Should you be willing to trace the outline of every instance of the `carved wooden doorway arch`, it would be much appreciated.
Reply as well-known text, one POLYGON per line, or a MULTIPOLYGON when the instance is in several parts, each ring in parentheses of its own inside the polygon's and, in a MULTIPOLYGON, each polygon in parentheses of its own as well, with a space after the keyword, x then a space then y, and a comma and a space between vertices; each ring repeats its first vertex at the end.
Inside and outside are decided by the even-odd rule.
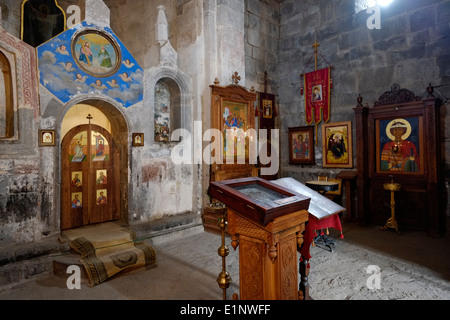
POLYGON ((74 127, 66 134, 62 142, 61 163, 62 161, 61 182, 61 230, 92 224, 120 219, 120 176, 119 153, 116 149, 114 141, 111 135, 106 129, 94 124, 86 124, 74 127))

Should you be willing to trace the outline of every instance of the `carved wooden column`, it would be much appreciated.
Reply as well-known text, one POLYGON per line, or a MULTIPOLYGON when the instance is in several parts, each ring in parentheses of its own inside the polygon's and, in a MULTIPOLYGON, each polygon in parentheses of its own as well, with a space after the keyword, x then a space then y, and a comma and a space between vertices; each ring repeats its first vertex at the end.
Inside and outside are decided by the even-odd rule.
POLYGON ((240 299, 245 300, 294 300, 303 299, 303 292, 298 290, 297 249, 303 242, 302 234, 305 228, 305 223, 308 219, 308 213, 305 209, 278 217, 265 226, 257 223, 228 208, 228 231, 232 238, 231 246, 235 249, 239 246, 240 299))

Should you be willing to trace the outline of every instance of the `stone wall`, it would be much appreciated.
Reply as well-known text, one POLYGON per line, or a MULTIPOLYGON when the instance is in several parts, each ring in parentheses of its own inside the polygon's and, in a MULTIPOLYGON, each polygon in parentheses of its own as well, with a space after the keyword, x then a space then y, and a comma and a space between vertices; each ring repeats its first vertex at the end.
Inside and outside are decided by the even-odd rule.
MULTIPOLYGON (((322 164, 321 131, 319 126, 316 151, 316 166, 294 166, 288 164, 287 131, 289 127, 304 126, 304 98, 300 93, 300 74, 314 70, 313 42, 320 42, 318 68, 332 65, 333 89, 331 99, 331 122, 353 120, 358 93, 362 95, 364 103, 372 103, 395 82, 421 96, 430 82, 436 87, 436 96, 450 97, 450 24, 450 2, 445 0, 416 1, 396 0, 389 6, 381 9, 381 29, 368 30, 366 23, 370 15, 365 9, 356 13, 354 1, 344 0, 245 0, 165 0, 161 1, 135 0, 103 0, 110 10, 112 29, 145 71, 144 101, 125 110, 110 113, 110 117, 120 116, 122 120, 118 125, 122 142, 127 141, 133 132, 145 132, 144 148, 130 148, 123 180, 127 183, 128 201, 122 208, 128 210, 127 221, 134 225, 170 218, 167 223, 158 221, 158 229, 188 222, 184 213, 191 212, 197 216, 204 204, 208 202, 209 167, 200 165, 178 166, 173 164, 170 157, 174 144, 158 144, 152 141, 153 132, 152 115, 155 83, 162 78, 170 78, 179 85, 183 125, 191 130, 194 121, 202 121, 202 133, 210 127, 210 86, 217 77, 221 86, 230 84, 232 72, 237 71, 241 77, 240 85, 264 92, 264 71, 268 73, 268 92, 277 95, 277 126, 281 131, 281 176, 290 176, 301 181, 312 179, 324 173, 333 177, 340 169, 323 169, 322 164), (179 59, 172 65, 162 65, 160 48, 156 40, 155 25, 160 4, 164 4, 168 25, 168 39, 179 59)), ((58 131, 64 115, 74 102, 63 104, 43 90, 30 103, 18 104, 17 113, 20 140, 0 144, 0 246, 36 242, 48 235, 59 233, 59 148, 38 148, 37 143, 38 128, 54 128, 58 131)), ((7 41, 9 46, 17 44, 20 36, 20 1, 5 0, 0 4, 5 32, 16 37, 7 41)), ((450 175, 450 134, 449 107, 447 102, 442 108, 442 123, 445 133, 445 154, 448 182, 450 175)), ((64 11, 72 4, 80 5, 83 14, 85 5, 97 0, 59 0, 64 11)), ((36 64, 31 56, 31 65, 36 64)))
MULTIPOLYGON (((346 0, 324 1, 309 0, 305 1, 286 0, 281 3, 281 10, 279 64, 279 92, 282 141, 287 141, 287 128, 305 125, 304 98, 300 93, 300 74, 314 70, 313 45, 315 41, 320 42, 318 64, 318 70, 332 64, 333 89, 331 95, 331 122, 354 120, 353 108, 357 105, 356 99, 359 93, 363 98, 363 103, 373 104, 383 92, 389 91, 393 83, 397 83, 403 88, 411 90, 418 96, 423 96, 429 83, 436 87, 435 95, 442 98, 450 97, 450 48, 449 44, 450 28, 450 2, 444 0, 422 1, 394 0, 388 7, 381 7, 381 29, 369 29, 366 22, 371 15, 365 9, 356 13, 354 2, 346 0)), ((321 123, 318 129, 318 145, 315 150, 316 154, 316 166, 294 166, 288 164, 288 155, 287 144, 282 144, 282 176, 290 176, 302 181, 316 179, 318 174, 327 174, 332 177, 341 169, 323 169, 322 162, 321 123)), ((447 184, 450 177, 450 167, 449 102, 442 107, 442 124, 445 128, 445 151, 447 184)))
MULTIPOLYGON (((2 0, 0 4, 2 23, 3 28, 16 37, 20 39, 21 29, 21 6, 23 1, 13 0, 2 0)), ((85 0, 58 0, 58 4, 66 14, 67 20, 73 21, 78 20, 78 15, 76 17, 73 15, 79 13, 79 19, 80 21, 84 20, 85 14, 85 0), (80 11, 72 11, 70 7, 75 5, 79 7, 80 11)))
MULTIPOLYGON (((41 211, 41 207, 47 204, 48 194, 44 190, 45 177, 41 176, 40 171, 41 161, 37 147, 37 138, 36 121, 39 109, 36 68, 36 58, 34 48, 20 41, 0 27, 0 51, 4 52, 9 64, 14 85, 12 87, 14 119, 14 136, 0 139, 0 246, 10 243, 21 243, 37 241, 42 237, 41 232, 45 232, 45 225, 50 217, 41 211)), ((0 85, 4 86, 3 80, 0 85)))
POLYGON ((257 92, 264 92, 264 73, 267 72, 267 93, 276 94, 278 90, 279 83, 278 78, 278 49, 280 33, 279 24, 280 20, 279 3, 273 0, 269 1, 249 0, 245 2, 245 64, 247 79, 247 87, 254 87, 257 92))

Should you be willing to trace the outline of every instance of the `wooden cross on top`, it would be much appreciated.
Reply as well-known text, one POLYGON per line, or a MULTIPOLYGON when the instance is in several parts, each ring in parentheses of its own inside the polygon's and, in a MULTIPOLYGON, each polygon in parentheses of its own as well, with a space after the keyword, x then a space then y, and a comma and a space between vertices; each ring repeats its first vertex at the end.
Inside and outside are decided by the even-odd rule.
POLYGON ((241 80, 241 78, 238 74, 238 72, 235 72, 232 77, 233 83, 236 85, 238 85, 239 81, 241 80))
POLYGON ((267 93, 267 89, 268 75, 267 71, 265 71, 264 74, 264 93, 267 93))
POLYGON ((318 48, 320 45, 320 43, 317 43, 316 40, 312 46, 314 48, 315 60, 315 71, 317 71, 317 62, 318 48))

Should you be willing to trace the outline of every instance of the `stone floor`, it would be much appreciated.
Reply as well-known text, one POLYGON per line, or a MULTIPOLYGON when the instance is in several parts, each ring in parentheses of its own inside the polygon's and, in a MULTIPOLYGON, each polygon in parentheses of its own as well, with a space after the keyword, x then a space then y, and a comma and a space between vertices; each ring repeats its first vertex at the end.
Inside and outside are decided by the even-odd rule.
MULTIPOLYGON (((384 299, 429 300, 450 300, 450 235, 437 239, 428 237, 422 232, 406 231, 399 235, 392 231, 380 231, 378 226, 361 227, 354 224, 343 223, 345 239, 340 239, 337 232, 331 231, 330 237, 337 243, 332 253, 317 246, 311 248, 310 296, 316 300, 380 300, 384 299), (368 266, 378 266, 379 273, 373 275, 368 266), (378 275, 379 283, 375 279, 378 275)), ((222 300, 222 292, 216 281, 222 266, 217 251, 221 244, 220 235, 207 232, 200 226, 176 236, 172 235, 146 240, 153 245, 157 252, 158 267, 150 270, 138 270, 118 276, 95 287, 89 287, 86 280, 81 281, 81 289, 68 290, 65 278, 46 273, 36 276, 26 282, 0 292, 0 300, 14 300, 18 299, 37 300, 207 300, 222 300)), ((230 246, 230 254, 227 258, 227 268, 232 278, 232 284, 227 291, 227 297, 239 292, 238 255, 230 246)), ((227 246, 231 242, 227 237, 227 246)))

